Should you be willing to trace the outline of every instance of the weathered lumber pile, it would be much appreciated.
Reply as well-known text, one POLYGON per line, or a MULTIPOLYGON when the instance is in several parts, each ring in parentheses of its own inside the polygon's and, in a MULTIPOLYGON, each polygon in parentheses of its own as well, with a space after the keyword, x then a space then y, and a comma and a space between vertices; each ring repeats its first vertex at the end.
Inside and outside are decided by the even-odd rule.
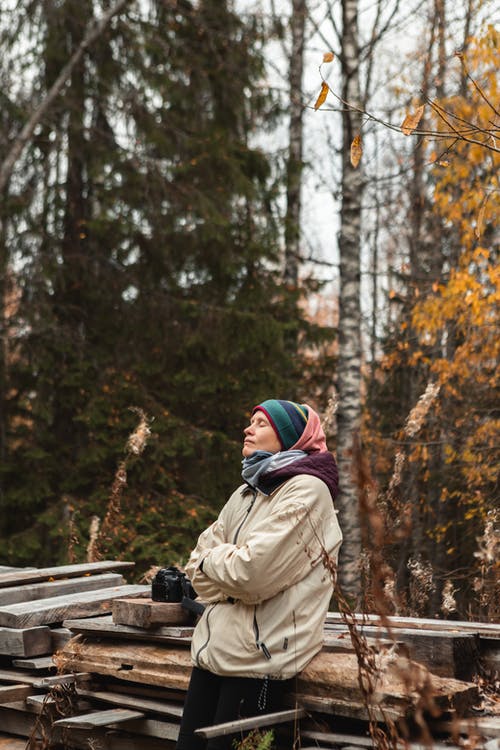
MULTIPOLYGON (((177 605, 150 601, 150 587, 126 587, 123 583, 111 585, 106 605, 105 588, 92 588, 88 581, 110 575, 97 568, 88 571, 83 589, 75 578, 64 578, 67 565, 43 580, 45 585, 66 584, 65 605, 46 594, 44 607, 35 571, 11 571, 12 578, 31 574, 30 582, 3 584, 0 568, 0 626, 5 633, 2 652, 9 663, 0 676, 0 730, 23 738, 33 734, 46 738, 45 748, 63 741, 66 747, 88 747, 94 742, 104 749, 143 750, 173 747, 177 734, 184 696, 191 670, 189 649, 192 630, 190 619, 177 605), (29 639, 19 633, 38 628, 51 634, 36 654, 11 652, 15 630, 17 651, 29 639), (3 592, 31 586, 37 598, 27 600, 27 590, 11 603, 2 603, 3 592), (91 590, 95 596, 94 611, 89 602, 91 590), (38 612, 39 620, 27 617, 38 612)), ((367 747, 372 743, 366 732, 369 716, 383 723, 391 720, 405 726, 411 736, 413 717, 425 715, 437 737, 449 737, 451 731, 477 735, 476 747, 496 750, 500 729, 500 716, 480 715, 478 689, 471 679, 482 670, 495 668, 500 650, 500 625, 393 618, 383 624, 371 616, 357 617, 357 626, 377 668, 375 677, 366 674, 374 689, 368 706, 360 687, 358 663, 346 626, 338 614, 329 613, 325 627, 325 647, 297 678, 295 694, 290 695, 290 709, 271 719, 276 727, 300 717, 301 744, 328 747, 367 747)), ((205 731, 205 735, 245 729, 242 722, 205 731)), ((252 718, 253 726, 265 724, 252 718)))
POLYGON ((100 615, 111 612, 113 599, 129 596, 139 597, 149 593, 149 587, 126 584, 120 571, 130 570, 134 564, 129 562, 102 561, 80 565, 68 565, 49 568, 13 568, 0 565, 0 732, 26 737, 30 735, 37 717, 50 690, 57 684, 66 685, 74 676, 57 676, 53 657, 72 636, 72 632, 63 627, 63 621, 69 617, 82 617, 100 615))

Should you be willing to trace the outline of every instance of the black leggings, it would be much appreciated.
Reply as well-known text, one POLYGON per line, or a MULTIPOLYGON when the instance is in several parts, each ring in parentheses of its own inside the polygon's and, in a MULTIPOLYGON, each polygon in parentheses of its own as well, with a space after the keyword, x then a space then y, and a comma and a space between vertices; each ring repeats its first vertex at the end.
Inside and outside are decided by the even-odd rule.
POLYGON ((241 732, 231 735, 220 736, 207 741, 193 734, 195 729, 235 720, 243 717, 269 713, 283 709, 283 696, 292 689, 293 680, 270 680, 265 678, 222 677, 194 666, 192 673, 184 707, 176 750, 231 750, 233 739, 244 736, 241 732))

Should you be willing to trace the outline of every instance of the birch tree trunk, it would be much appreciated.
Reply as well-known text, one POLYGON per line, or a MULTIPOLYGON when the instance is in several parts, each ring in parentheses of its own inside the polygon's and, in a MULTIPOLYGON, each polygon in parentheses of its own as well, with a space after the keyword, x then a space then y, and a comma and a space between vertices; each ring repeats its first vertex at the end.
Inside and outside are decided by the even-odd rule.
MULTIPOLYGON (((342 115, 343 140, 342 153, 342 186, 341 225, 339 239, 340 267, 339 322, 339 348, 337 374, 337 385, 339 396, 339 406, 337 418, 337 455, 340 479, 340 491, 337 502, 344 538, 339 567, 339 580, 345 594, 354 599, 360 595, 360 571, 359 566, 361 546, 358 493, 352 462, 353 454, 353 437, 359 432, 361 420, 361 329, 360 284, 361 213, 363 182, 361 166, 354 168, 350 161, 350 146, 354 137, 361 132, 361 114, 345 104, 342 115)), ((343 22, 341 58, 343 101, 360 108, 360 89, 358 25, 358 0, 343 0, 342 9, 343 22)))
POLYGON ((289 151, 287 169, 287 208, 285 222, 285 256, 284 279, 287 284, 295 289, 298 283, 300 248, 301 179, 302 175, 303 123, 302 84, 303 70, 304 36, 307 9, 305 0, 293 0, 291 23, 292 45, 290 57, 290 68, 289 72, 290 96, 289 151))

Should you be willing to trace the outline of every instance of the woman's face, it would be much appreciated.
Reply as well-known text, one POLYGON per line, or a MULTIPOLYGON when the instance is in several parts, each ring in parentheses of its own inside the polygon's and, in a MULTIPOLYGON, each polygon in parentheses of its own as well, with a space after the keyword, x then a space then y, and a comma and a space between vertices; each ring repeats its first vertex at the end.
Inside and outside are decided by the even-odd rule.
POLYGON ((281 445, 277 436, 267 417, 262 411, 258 410, 253 414, 249 425, 243 430, 245 435, 242 452, 243 457, 248 457, 258 450, 267 451, 273 453, 281 452, 281 445))

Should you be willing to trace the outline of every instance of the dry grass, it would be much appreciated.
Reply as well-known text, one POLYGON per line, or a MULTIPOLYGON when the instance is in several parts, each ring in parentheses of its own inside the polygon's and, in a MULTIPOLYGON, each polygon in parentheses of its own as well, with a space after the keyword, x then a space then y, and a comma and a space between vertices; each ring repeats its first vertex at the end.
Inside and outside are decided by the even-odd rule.
MULTIPOLYGON (((391 614, 397 614, 399 606, 395 572, 387 561, 387 551, 390 546, 405 540, 411 532, 411 510, 400 500, 400 489, 407 456, 401 449, 395 455, 393 472, 385 492, 380 491, 371 473, 368 462, 361 448, 359 437, 355 435, 353 441, 353 465, 359 492, 363 553, 360 564, 363 572, 363 611, 380 615, 380 626, 388 632, 395 644, 384 659, 378 650, 369 644, 360 627, 363 623, 363 616, 356 616, 337 581, 336 565, 323 548, 322 562, 334 583, 334 597, 343 621, 348 629, 358 664, 358 682, 369 719, 369 731, 374 747, 378 750, 394 750, 408 739, 409 733, 403 722, 397 725, 386 715, 381 725, 379 712, 383 710, 378 699, 377 690, 387 657, 393 659, 396 652, 396 638, 389 619, 391 614)), ((406 691, 414 706, 414 718, 424 742, 433 743, 426 719, 427 715, 435 716, 437 712, 432 696, 430 673, 425 667, 403 658, 397 658, 397 670, 406 687, 406 691)), ((405 422, 402 432, 406 438, 414 437, 422 427, 431 406, 439 392, 439 386, 430 382, 405 422)), ((411 565, 414 604, 420 606, 433 590, 432 569, 420 560, 412 560, 411 565)), ((448 604, 450 607, 450 590, 448 589, 448 604)))
MULTIPOLYGON (((30 735, 27 741, 25 750, 48 750, 56 746, 53 741, 53 722, 59 719, 73 716, 78 713, 78 697, 75 684, 61 683, 63 684, 53 686, 47 693, 44 698, 40 712, 37 716, 30 735)), ((62 745, 58 742, 57 747, 67 747, 63 737, 62 745)))
POLYGON ((473 586, 478 599, 479 605, 487 621, 496 622, 500 621, 500 511, 496 509, 488 514, 482 536, 477 538, 478 548, 474 554, 480 565, 479 575, 474 579, 473 586))
POLYGON ((132 457, 140 455, 144 450, 151 431, 149 426, 150 422, 144 411, 134 406, 129 409, 139 416, 139 422, 135 429, 129 436, 126 443, 125 456, 118 464, 112 485, 105 515, 100 528, 94 521, 94 531, 91 523, 89 544, 87 550, 87 558, 89 562, 101 560, 115 539, 119 537, 122 530, 122 499, 124 490, 127 485, 127 466, 132 457))

